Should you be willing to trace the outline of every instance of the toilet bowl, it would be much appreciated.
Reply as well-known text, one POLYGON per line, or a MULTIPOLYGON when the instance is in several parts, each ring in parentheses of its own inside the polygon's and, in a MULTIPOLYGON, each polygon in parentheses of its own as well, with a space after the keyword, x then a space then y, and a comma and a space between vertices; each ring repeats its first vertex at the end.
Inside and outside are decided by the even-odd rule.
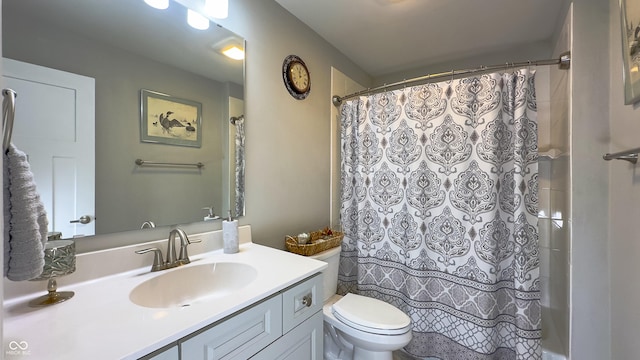
POLYGON ((310 257, 329 263, 324 273, 324 303, 323 307, 324 323, 324 360, 391 360, 393 351, 406 346, 412 338, 410 318, 396 307, 380 300, 355 294, 347 294, 343 296, 336 294, 337 286, 339 259, 341 248, 336 247, 310 257))

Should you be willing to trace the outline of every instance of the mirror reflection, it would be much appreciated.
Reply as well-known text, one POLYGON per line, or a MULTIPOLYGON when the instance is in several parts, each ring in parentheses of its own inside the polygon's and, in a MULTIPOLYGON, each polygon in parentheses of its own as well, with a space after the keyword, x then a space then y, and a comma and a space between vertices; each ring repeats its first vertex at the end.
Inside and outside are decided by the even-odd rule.
POLYGON ((222 55, 223 50, 233 47, 244 50, 244 39, 212 22, 207 30, 198 30, 187 24, 187 9, 173 1, 165 11, 152 8, 142 0, 6 0, 2 2, 3 66, 5 86, 13 88, 18 93, 13 141, 17 148, 28 154, 34 176, 49 215, 50 231, 61 232, 63 238, 134 230, 143 227, 181 224, 218 219, 230 210, 237 216, 244 215, 244 150, 236 146, 244 146, 244 62, 222 55), (143 96, 144 92, 160 95, 153 97, 143 96))

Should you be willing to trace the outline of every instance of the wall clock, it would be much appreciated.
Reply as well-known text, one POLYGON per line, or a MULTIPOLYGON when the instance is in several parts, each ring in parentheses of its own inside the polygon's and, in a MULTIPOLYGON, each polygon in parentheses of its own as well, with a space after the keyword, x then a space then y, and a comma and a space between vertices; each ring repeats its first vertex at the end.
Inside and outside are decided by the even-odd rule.
POLYGON ((290 55, 285 58, 283 64, 282 73, 285 86, 290 94, 297 100, 303 100, 309 95, 311 82, 309 70, 303 60, 299 57, 295 55, 290 55))

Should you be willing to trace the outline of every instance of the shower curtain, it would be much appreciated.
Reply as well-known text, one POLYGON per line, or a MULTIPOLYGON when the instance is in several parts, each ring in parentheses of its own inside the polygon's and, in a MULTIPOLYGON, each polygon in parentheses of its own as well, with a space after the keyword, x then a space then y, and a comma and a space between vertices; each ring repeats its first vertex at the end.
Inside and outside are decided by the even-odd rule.
POLYGON ((412 87, 359 98, 345 103, 341 110, 341 222, 344 233, 339 278, 339 293, 354 292, 386 301, 403 310, 412 318, 413 340, 405 349, 411 355, 451 360, 470 359, 539 359, 541 330, 539 262, 537 219, 537 116, 534 86, 535 71, 523 69, 412 87))
POLYGON ((245 191, 245 132, 244 115, 241 115, 235 120, 234 124, 236 128, 234 142, 235 140, 235 185, 234 192, 235 190, 234 216, 240 216, 245 215, 245 201, 244 197, 245 191))

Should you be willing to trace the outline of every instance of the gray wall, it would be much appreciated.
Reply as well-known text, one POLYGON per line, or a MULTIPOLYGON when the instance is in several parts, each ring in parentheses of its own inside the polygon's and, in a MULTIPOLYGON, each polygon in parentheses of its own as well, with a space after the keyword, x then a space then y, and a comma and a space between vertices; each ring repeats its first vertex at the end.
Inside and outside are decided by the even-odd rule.
POLYGON ((77 34, 48 26, 45 22, 13 18, 5 19, 4 32, 13 34, 4 41, 3 56, 10 58, 96 78, 96 233, 101 234, 136 229, 146 220, 165 225, 202 220, 205 213, 201 207, 214 206, 219 213, 222 205, 222 164, 225 159, 223 151, 226 140, 223 123, 226 118, 227 92, 243 94, 236 86, 224 84, 155 62, 104 44, 98 44, 77 34), (140 140, 140 89, 149 89, 202 103, 202 148, 143 143, 140 140), (136 157, 151 161, 185 162, 190 163, 201 162, 206 165, 201 171, 158 168, 139 168, 133 164, 136 157))
POLYGON ((258 243, 283 249, 285 235, 318 229, 329 225, 330 193, 330 149, 331 67, 333 66, 364 85, 370 85, 371 80, 367 75, 329 44, 273 1, 235 0, 229 3, 229 18, 219 23, 245 38, 247 55, 245 104, 246 108, 247 163, 246 200, 247 216, 240 219, 240 224, 252 224, 253 240, 258 243), (296 100, 288 94, 283 84, 281 72, 283 59, 289 54, 296 54, 304 60, 311 72, 311 93, 306 100, 296 100))
MULTIPOLYGON (((246 206, 247 216, 240 218, 240 225, 251 224, 254 242, 277 248, 284 248, 284 236, 329 226, 330 174, 330 132, 331 66, 335 67, 365 86, 371 85, 370 77, 318 35, 273 1, 235 0, 229 3, 229 17, 218 23, 245 38, 247 58, 245 65, 246 82, 245 101, 247 156, 246 206), (305 61, 311 73, 311 93, 307 99, 300 101, 290 96, 283 85, 281 70, 284 57, 295 53, 305 61)), ((150 231, 126 232, 83 239, 76 243, 78 253, 165 237, 168 233, 167 228, 150 231)), ((184 226, 185 230, 190 233, 221 229, 221 222, 215 221, 184 226)))

